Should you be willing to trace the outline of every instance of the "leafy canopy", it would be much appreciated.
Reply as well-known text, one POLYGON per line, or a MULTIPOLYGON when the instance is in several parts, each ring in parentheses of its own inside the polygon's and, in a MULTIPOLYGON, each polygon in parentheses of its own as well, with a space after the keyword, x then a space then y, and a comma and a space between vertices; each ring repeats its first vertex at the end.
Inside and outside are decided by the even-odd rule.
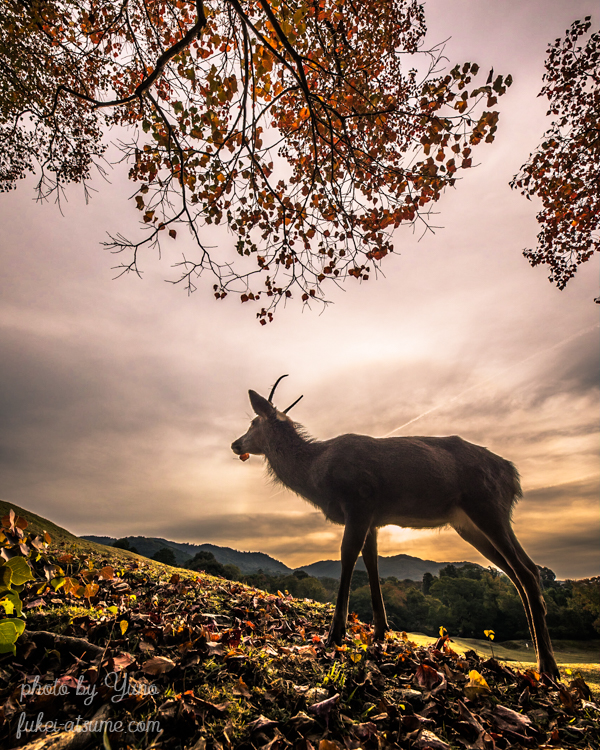
POLYGON ((545 139, 510 183, 513 188, 519 188, 526 197, 538 196, 542 201, 542 208, 536 217, 542 228, 538 235, 538 246, 534 249, 525 249, 524 254, 532 265, 545 264, 551 268, 549 279, 562 290, 575 273, 578 267, 600 249, 600 32, 592 33, 583 47, 578 45, 578 40, 589 32, 591 25, 590 17, 574 22, 562 37, 549 46, 543 87, 539 95, 547 97, 551 105, 547 113, 555 118, 543 137, 545 139))
POLYGON ((88 183, 94 163, 102 170, 103 133, 112 127, 125 128, 131 139, 117 142, 136 187, 135 200, 144 228, 134 241, 116 233, 107 245, 125 257, 119 271, 139 273, 140 251, 177 239, 179 226, 187 226, 193 238, 194 255, 177 262, 181 280, 191 292, 199 275, 212 274, 217 299, 236 292, 242 301, 258 302, 258 319, 265 324, 278 302, 295 294, 305 303, 324 298, 324 283, 352 277, 364 282, 393 250, 392 231, 403 224, 427 226, 432 205, 472 162, 472 147, 494 139, 499 114, 491 109, 512 79, 490 74, 486 84, 475 86, 478 65, 467 63, 442 71, 442 47, 424 50, 425 24, 423 5, 412 0, 163 0, 3 0, 0 41, 0 189, 11 190, 26 173, 37 171, 39 197, 59 197, 67 182, 88 183), (234 238, 235 249, 210 247, 207 225, 224 224, 234 238))

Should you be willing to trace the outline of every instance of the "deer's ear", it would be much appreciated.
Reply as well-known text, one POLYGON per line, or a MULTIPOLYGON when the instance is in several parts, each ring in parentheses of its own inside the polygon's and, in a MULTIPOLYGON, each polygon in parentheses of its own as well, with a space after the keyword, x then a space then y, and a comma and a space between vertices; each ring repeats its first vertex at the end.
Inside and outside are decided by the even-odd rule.
POLYGON ((276 411, 272 404, 271 404, 263 397, 254 391, 250 389, 249 394, 250 401, 253 409, 258 416, 265 418, 272 416, 276 411))

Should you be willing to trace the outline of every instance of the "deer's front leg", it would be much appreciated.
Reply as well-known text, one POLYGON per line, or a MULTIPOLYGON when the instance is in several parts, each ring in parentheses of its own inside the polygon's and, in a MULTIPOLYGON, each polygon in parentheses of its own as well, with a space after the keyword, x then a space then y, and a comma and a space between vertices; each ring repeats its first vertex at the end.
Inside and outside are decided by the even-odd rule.
POLYGON ((364 562, 368 572, 371 594, 373 613, 374 631, 375 639, 380 640, 384 639, 385 632, 389 630, 380 584, 378 570, 377 535, 377 528, 372 526, 367 535, 362 552, 364 562))
POLYGON ((348 605, 350 586, 353 571, 359 554, 364 544, 370 524, 358 521, 347 520, 344 532, 341 549, 341 580, 333 619, 327 641, 327 645, 341 645, 345 632, 348 613, 348 605))

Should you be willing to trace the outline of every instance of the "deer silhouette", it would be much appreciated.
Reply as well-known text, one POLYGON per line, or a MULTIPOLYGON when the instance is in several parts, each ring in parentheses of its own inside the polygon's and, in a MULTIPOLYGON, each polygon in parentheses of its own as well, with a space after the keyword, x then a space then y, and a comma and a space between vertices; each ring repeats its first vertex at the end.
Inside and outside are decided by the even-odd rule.
POLYGON ((230 446, 235 454, 245 458, 247 454, 263 455, 273 478, 321 510, 329 521, 345 526, 341 548, 341 576, 338 596, 328 638, 328 644, 341 644, 346 628, 350 582, 358 556, 362 552, 370 583, 375 639, 383 639, 388 626, 378 573, 377 529, 390 524, 416 529, 452 526, 458 534, 507 575, 520 594, 537 654, 539 671, 556 678, 558 671, 545 619, 546 609, 541 590, 538 569, 519 544, 511 525, 512 508, 521 495, 518 472, 512 463, 459 437, 398 437, 376 438, 348 433, 325 441, 313 440, 286 414, 300 399, 283 411, 277 410, 272 402, 274 392, 284 374, 276 381, 267 400, 251 389, 248 396, 256 416, 245 434, 230 446))

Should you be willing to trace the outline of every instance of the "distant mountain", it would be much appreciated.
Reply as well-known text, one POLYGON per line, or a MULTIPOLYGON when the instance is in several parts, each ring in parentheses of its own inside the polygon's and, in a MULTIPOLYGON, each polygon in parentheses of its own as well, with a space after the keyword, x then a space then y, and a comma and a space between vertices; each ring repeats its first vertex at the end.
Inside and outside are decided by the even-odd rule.
MULTIPOLYGON (((209 544, 195 544, 174 542, 160 538, 149 538, 137 536, 127 536, 127 540, 142 556, 151 557, 162 548, 172 549, 178 565, 183 565, 199 551, 207 551, 212 553, 217 561, 223 564, 234 564, 245 574, 254 573, 260 570, 266 573, 283 575, 291 574, 293 570, 277 560, 264 553, 256 552, 242 552, 226 547, 209 544)), ((422 580, 424 572, 429 572, 433 575, 438 575, 439 570, 451 563, 426 560, 403 554, 378 558, 380 576, 384 578, 393 576, 400 579, 422 580)), ((341 564, 339 560, 325 560, 297 568, 315 577, 327 577, 339 579, 341 574, 341 564)), ((101 544, 112 545, 116 538, 88 535, 81 538, 101 544)), ((356 569, 364 571, 365 566, 361 556, 357 563, 356 569)), ((462 567, 467 562, 453 562, 456 567, 462 567)))
MULTIPOLYGON (((395 577, 399 580, 409 579, 414 580, 421 580, 425 571, 437 576, 440 569, 450 564, 460 568, 468 562, 453 562, 453 563, 424 560, 403 554, 387 557, 380 556, 378 560, 379 566, 379 573, 382 578, 395 577)), ((313 577, 327 577, 339 579, 341 574, 341 564, 339 560, 327 560, 313 563, 299 568, 313 577)), ((366 570, 362 555, 357 561, 356 570, 366 570)))
MULTIPOLYGON (((222 547, 206 543, 200 545, 175 542, 159 538, 149 538, 137 536, 126 537, 131 547, 135 547, 140 555, 151 557, 162 548, 167 548, 172 550, 178 565, 183 565, 201 551, 211 552, 217 561, 223 564, 232 564, 237 566, 242 573, 253 573, 259 570, 273 574, 292 574, 292 569, 275 559, 264 553, 258 552, 242 552, 226 547, 222 547)), ((101 536, 88 535, 81 537, 87 540, 110 546, 115 542, 117 538, 101 536)))

